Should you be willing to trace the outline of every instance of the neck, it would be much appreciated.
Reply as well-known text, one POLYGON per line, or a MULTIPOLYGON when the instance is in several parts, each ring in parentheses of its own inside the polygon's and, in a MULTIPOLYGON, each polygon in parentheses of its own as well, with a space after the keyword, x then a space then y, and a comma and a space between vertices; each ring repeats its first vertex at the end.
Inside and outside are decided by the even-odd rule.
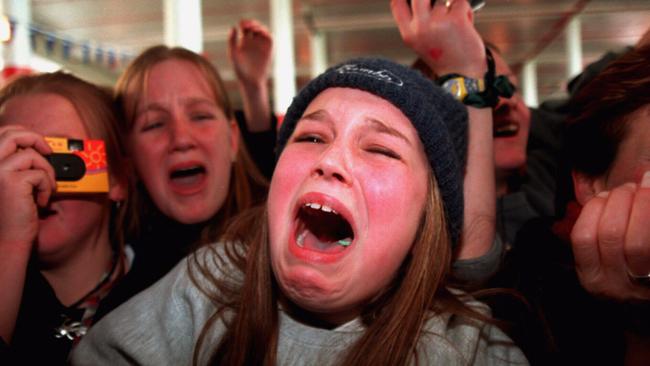
POLYGON ((496 194, 497 198, 504 196, 508 193, 508 187, 507 182, 503 181, 497 181, 496 184, 495 189, 496 187, 496 194))
POLYGON ((108 233, 108 223, 99 227, 99 231, 83 240, 84 242, 74 246, 75 250, 58 263, 48 263, 42 267, 41 272, 53 289, 60 302, 66 306, 72 305, 95 288, 111 265, 113 257, 113 252, 108 233))
POLYGON ((295 320, 306 325, 313 327, 325 329, 333 329, 352 320, 359 315, 350 313, 343 316, 338 316, 323 314, 316 314, 305 310, 294 304, 289 300, 285 298, 281 298, 280 303, 287 314, 295 320))
POLYGON ((518 178, 521 172, 517 170, 513 170, 499 169, 497 168, 495 171, 495 185, 497 198, 501 197, 509 193, 513 190, 512 185, 516 186, 514 189, 516 192, 518 183, 518 178))

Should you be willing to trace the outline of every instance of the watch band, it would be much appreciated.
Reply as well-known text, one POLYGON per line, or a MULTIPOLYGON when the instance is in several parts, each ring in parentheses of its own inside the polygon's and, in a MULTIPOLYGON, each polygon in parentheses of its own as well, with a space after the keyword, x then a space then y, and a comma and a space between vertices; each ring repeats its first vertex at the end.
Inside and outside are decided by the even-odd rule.
POLYGON ((448 92, 458 100, 464 103, 468 97, 472 95, 481 93, 485 91, 485 81, 482 79, 474 79, 465 77, 458 75, 454 75, 441 82, 441 86, 448 92))
POLYGON ((463 76, 459 74, 451 74, 445 75, 435 81, 449 92, 458 100, 466 105, 481 108, 492 108, 496 106, 500 97, 509 98, 514 94, 515 88, 505 75, 496 76, 494 59, 491 51, 486 46, 486 57, 488 69, 483 79, 474 79, 463 76))

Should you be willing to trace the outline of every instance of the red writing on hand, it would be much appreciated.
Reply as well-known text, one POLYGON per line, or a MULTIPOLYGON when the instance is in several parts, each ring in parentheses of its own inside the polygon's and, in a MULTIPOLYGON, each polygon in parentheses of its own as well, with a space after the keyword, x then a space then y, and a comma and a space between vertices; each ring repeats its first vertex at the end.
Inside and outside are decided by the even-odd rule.
POLYGON ((443 55, 443 51, 441 49, 437 48, 433 48, 428 51, 428 55, 434 60, 436 61, 440 59, 443 55))

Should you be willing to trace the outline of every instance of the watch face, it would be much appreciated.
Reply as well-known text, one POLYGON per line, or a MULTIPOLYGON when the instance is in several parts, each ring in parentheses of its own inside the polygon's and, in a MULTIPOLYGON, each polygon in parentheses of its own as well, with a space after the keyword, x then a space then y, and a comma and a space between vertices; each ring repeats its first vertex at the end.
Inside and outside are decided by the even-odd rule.
POLYGON ((478 82, 478 80, 474 79, 467 79, 465 78, 464 80, 466 89, 468 94, 480 92, 478 82))
POLYGON ((467 94, 464 83, 462 82, 464 78, 454 78, 446 81, 442 86, 442 87, 454 96, 458 100, 462 101, 467 94))

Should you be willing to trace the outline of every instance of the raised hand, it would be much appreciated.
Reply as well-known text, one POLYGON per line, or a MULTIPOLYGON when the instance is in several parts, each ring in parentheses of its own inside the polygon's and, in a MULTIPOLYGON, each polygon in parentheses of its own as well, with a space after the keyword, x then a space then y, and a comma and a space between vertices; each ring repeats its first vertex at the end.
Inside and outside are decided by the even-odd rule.
POLYGON ((608 191, 602 191, 585 204, 572 231, 571 238, 577 273, 583 287, 596 296, 627 302, 646 301, 650 300, 650 288, 648 283, 632 279, 629 274, 646 275, 650 273, 650 172, 646 172, 640 185, 633 183, 627 183, 608 191))
POLYGON ((10 126, 0 127, 0 246, 6 243, 20 243, 20 245, 31 246, 38 232, 38 207, 45 207, 52 193, 56 188, 54 171, 43 155, 51 153, 50 147, 40 135, 18 126, 10 126))
POLYGON ((269 75, 269 70, 272 57, 272 46, 273 42, 272 37, 268 29, 262 24, 254 20, 241 20, 237 27, 232 28, 229 36, 228 51, 229 56, 237 77, 241 82, 253 85, 266 82, 269 75))
POLYGON ((455 73, 474 78, 482 78, 487 70, 483 41, 473 25, 473 12, 467 0, 442 1, 438 0, 432 8, 429 0, 412 0, 410 8, 405 0, 391 0, 391 10, 401 35, 404 42, 420 56, 438 76, 455 73))

